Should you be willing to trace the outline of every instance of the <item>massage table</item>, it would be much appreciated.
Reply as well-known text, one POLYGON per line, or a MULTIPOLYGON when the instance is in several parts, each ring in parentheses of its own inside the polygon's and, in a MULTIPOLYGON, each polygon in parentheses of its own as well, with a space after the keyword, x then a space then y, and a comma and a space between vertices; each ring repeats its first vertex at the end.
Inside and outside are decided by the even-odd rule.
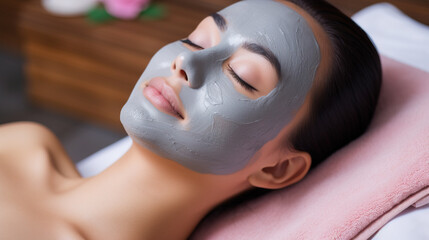
MULTIPOLYGON (((429 31, 429 27, 419 23, 410 18, 388 3, 379 3, 366 8, 355 14, 353 18, 369 35, 380 53, 383 57, 382 64, 390 64, 393 69, 404 64, 414 66, 407 71, 421 71, 417 74, 420 78, 429 75, 429 31), (399 65, 391 59, 404 63, 399 65), (428 74, 424 75, 424 71, 428 72, 428 74)), ((366 219, 362 219, 361 213, 356 219, 356 225, 349 216, 343 216, 347 221, 342 226, 318 235, 317 228, 314 228, 314 235, 321 239, 347 239, 351 238, 362 239, 387 239, 391 240, 400 239, 429 239, 429 197, 428 192, 422 184, 420 195, 401 192, 393 194, 386 200, 386 204, 393 204, 386 209, 368 209, 369 213, 366 219)), ((285 230, 277 230, 275 234, 269 229, 259 228, 255 231, 253 225, 258 225, 257 221, 264 218, 265 214, 270 208, 265 209, 260 202, 266 201, 273 205, 278 204, 283 205, 282 203, 271 203, 280 199, 287 199, 287 197, 268 196, 267 200, 261 199, 258 203, 246 205, 246 210, 240 209, 232 213, 227 213, 219 219, 210 219, 199 227, 192 239, 249 239, 249 230, 251 239, 308 239, 309 233, 313 227, 310 220, 301 224, 309 224, 308 231, 297 230, 301 226, 292 226, 285 230), (260 210, 261 214, 254 214, 260 210), (248 213, 250 208, 253 213, 248 213)), ((80 161, 76 166, 83 177, 91 177, 102 171, 113 163, 128 150, 131 144, 130 138, 126 137, 80 161)), ((336 159, 322 164, 322 169, 316 173, 310 173, 310 175, 321 175, 336 159)), ((425 153, 427 158, 419 160, 429 172, 429 154, 425 153)), ((267 226, 283 228, 275 223, 266 223, 267 226)), ((297 183, 290 192, 294 191, 302 183, 297 183)), ((429 149, 429 144, 420 147, 429 149)), ((299 221, 298 222, 285 225, 298 225, 299 221)), ((318 202, 316 194, 313 202, 318 202)), ((291 203, 285 201, 284 206, 291 203)), ((302 214, 310 214, 303 210, 302 214)), ((275 221, 271 217, 269 221, 275 221)), ((345 205, 344 211, 348 210, 345 205)), ((429 82, 429 77, 425 79, 429 82)), ((425 121, 429 124, 429 119, 425 121)))

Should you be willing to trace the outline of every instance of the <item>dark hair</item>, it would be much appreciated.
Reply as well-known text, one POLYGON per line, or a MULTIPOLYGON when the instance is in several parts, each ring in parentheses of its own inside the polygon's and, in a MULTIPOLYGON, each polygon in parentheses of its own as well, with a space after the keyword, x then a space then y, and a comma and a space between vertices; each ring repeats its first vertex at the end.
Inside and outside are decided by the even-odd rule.
POLYGON ((365 32, 352 20, 330 4, 322 0, 286 0, 297 5, 311 15, 322 27, 327 34, 332 44, 331 61, 331 68, 328 74, 321 79, 324 82, 311 90, 309 111, 302 121, 292 131, 287 143, 296 150, 308 152, 312 158, 312 169, 334 152, 359 136, 365 131, 371 120, 376 106, 381 86, 381 65, 379 56, 375 48, 365 32))

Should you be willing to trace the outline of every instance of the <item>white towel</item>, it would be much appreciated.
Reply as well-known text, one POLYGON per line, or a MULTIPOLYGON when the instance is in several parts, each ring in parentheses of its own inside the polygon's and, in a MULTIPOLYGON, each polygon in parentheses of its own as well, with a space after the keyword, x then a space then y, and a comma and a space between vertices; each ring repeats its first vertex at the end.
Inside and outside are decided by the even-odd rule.
POLYGON ((414 20, 409 17, 392 5, 388 3, 380 3, 368 7, 360 11, 353 16, 353 20, 365 30, 374 42, 378 50, 381 54, 423 70, 429 72, 429 27, 414 20))

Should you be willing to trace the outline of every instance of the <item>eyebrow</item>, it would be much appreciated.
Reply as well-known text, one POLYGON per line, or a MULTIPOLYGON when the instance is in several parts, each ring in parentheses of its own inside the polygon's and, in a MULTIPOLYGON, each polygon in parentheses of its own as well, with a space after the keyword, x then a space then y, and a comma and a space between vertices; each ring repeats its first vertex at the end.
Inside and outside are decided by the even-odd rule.
POLYGON ((268 49, 258 44, 254 43, 249 43, 247 42, 243 44, 243 48, 251 52, 258 54, 262 56, 269 61, 276 71, 278 77, 280 80, 281 73, 281 69, 280 64, 276 56, 268 49))
POLYGON ((219 29, 222 31, 226 30, 226 21, 224 17, 217 13, 214 13, 210 15, 214 20, 214 21, 219 29))

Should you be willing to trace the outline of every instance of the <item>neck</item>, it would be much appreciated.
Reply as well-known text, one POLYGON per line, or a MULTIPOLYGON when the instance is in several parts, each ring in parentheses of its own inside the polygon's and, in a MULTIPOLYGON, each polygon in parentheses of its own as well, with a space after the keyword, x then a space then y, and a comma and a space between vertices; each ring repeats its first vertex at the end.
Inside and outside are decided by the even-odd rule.
POLYGON ((145 239, 185 239, 192 231, 201 219, 214 207, 226 199, 248 187, 247 185, 231 186, 228 177, 196 173, 170 160, 163 158, 134 143, 129 151, 116 163, 101 175, 117 187, 123 206, 117 207, 121 212, 125 208, 132 212, 131 217, 136 224, 135 228, 141 230, 139 234, 145 239))

